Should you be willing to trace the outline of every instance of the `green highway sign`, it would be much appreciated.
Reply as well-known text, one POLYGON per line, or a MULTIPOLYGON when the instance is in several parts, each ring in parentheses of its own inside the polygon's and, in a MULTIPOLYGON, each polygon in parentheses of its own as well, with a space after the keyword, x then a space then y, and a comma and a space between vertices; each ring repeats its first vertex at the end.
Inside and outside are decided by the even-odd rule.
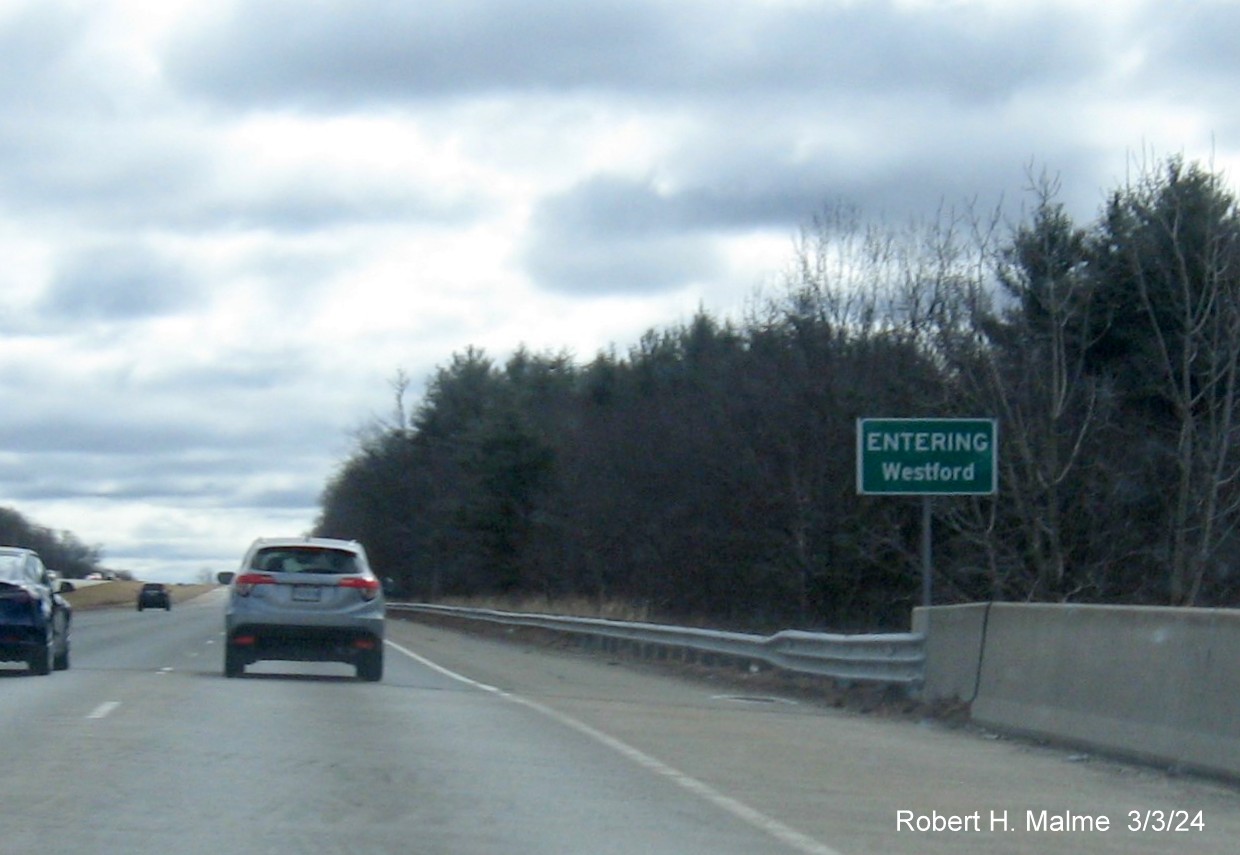
POLYGON ((859 419, 857 425, 857 487, 860 494, 901 495, 991 495, 997 491, 997 427, 995 419, 898 419, 859 419))

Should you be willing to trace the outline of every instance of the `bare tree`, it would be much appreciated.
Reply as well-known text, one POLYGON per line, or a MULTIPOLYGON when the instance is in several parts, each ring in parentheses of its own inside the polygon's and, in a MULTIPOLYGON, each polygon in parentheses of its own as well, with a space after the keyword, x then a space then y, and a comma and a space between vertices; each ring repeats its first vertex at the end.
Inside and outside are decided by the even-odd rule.
POLYGON ((1145 322, 1145 335, 1132 370, 1148 371, 1149 393, 1165 405, 1170 415, 1164 420, 1173 479, 1169 495, 1170 542, 1168 592, 1172 604, 1195 604, 1223 542, 1234 532, 1240 507, 1237 461, 1233 450, 1238 437, 1236 388, 1240 345, 1240 226, 1235 199, 1223 186, 1219 174, 1172 158, 1161 172, 1145 168, 1135 183, 1113 197, 1108 238, 1128 276, 1120 280, 1129 286, 1145 322))
POLYGON ((980 362, 984 369, 984 393, 1002 423, 1003 451, 1000 462, 1006 498, 1022 533, 1018 543, 1033 577, 1025 590, 1026 597, 1068 597, 1079 590, 1080 582, 1069 580, 1073 542, 1066 532, 1079 476, 1081 455, 1098 424, 1099 382, 1086 372, 1087 331, 1089 327, 1089 280, 1085 277, 1086 233, 1075 227, 1055 200, 1059 184, 1043 174, 1030 184, 1036 202, 1031 223, 1018 227, 1005 247, 997 254, 995 276, 1007 309, 994 313, 980 300, 975 320, 987 343, 980 362))

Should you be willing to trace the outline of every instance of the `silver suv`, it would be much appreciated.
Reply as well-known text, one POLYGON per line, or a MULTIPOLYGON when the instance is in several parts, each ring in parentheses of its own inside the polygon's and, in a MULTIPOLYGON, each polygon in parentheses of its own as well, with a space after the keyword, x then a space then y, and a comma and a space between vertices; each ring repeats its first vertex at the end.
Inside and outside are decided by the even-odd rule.
POLYGON ((262 660, 333 661, 355 664, 358 678, 376 682, 382 679, 385 604, 381 584, 370 568, 363 548, 358 542, 320 538, 261 538, 252 544, 231 584, 225 622, 226 638, 224 673, 226 677, 241 677, 247 665, 262 660))

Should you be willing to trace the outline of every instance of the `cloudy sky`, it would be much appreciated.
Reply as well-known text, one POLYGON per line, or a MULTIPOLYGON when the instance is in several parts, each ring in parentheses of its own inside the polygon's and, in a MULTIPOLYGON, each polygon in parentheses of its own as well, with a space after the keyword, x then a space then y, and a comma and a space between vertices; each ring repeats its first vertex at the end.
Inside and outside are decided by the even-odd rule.
POLYGON ((105 565, 172 582, 233 566, 253 536, 304 532, 313 522, 322 485, 352 449, 357 429, 392 410, 391 379, 403 369, 419 392, 430 371, 470 344, 502 359, 517 347, 571 351, 583 362, 612 343, 624 350, 646 329, 685 321, 698 306, 731 317, 788 265, 796 231, 826 205, 843 202, 888 222, 929 215, 945 204, 1019 198, 1031 162, 1060 175, 1069 209, 1087 221, 1144 152, 1185 155, 1234 176, 1240 168, 1240 3, 1190 0, 373 0, 0 0, 0 504, 103 548, 105 565))

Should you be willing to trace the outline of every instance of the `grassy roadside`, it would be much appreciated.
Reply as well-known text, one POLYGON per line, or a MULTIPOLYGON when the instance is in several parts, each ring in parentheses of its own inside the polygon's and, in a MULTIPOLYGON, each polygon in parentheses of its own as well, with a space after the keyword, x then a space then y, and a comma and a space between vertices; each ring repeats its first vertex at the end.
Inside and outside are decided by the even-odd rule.
MULTIPOLYGON (((74 591, 63 595, 75 609, 122 607, 136 608, 137 596, 143 583, 135 581, 115 581, 78 588, 74 591)), ((192 584, 194 585, 169 585, 174 605, 215 589, 215 585, 192 584)), ((65 580, 71 582, 75 580, 65 580)))

